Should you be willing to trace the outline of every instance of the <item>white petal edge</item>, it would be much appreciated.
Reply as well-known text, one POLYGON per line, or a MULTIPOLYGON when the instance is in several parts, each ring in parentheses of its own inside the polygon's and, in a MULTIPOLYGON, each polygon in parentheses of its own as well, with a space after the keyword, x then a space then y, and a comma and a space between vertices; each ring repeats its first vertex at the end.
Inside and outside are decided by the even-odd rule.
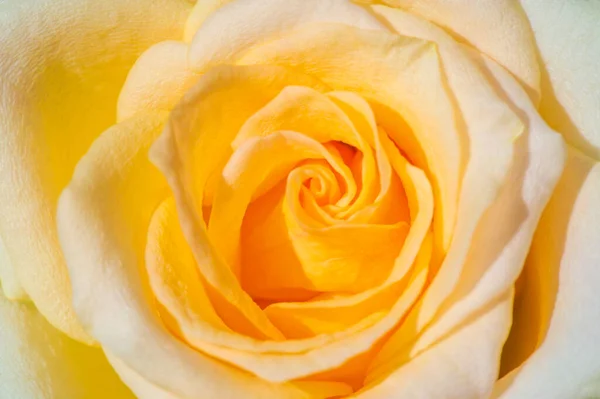
POLYGON ((588 385, 600 376, 600 348, 598 344, 600 337, 600 297, 597 292, 600 281, 600 192, 600 164, 573 149, 569 150, 566 169, 543 216, 533 242, 532 251, 546 252, 543 264, 535 265, 550 274, 558 272, 558 290, 548 332, 543 343, 524 364, 498 383, 494 397, 505 399, 527 399, 531 398, 568 399, 584 397, 585 391, 593 389, 588 385), (562 251, 552 249, 562 246, 562 251))
POLYGON ((387 30, 384 26, 365 9, 346 0, 247 0, 245 1, 233 1, 222 6, 207 18, 196 33, 190 45, 189 61, 191 69, 198 72, 204 71, 211 66, 230 63, 235 59, 239 59, 243 52, 252 46, 269 40, 300 25, 315 22, 340 23, 364 29, 387 30))

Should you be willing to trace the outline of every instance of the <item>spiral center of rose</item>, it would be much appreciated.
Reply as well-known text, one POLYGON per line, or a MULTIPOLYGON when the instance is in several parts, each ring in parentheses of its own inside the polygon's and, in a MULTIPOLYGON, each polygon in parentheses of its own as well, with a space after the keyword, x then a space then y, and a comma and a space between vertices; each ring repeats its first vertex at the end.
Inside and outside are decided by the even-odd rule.
POLYGON ((236 274, 244 290, 263 306, 276 302, 305 300, 325 295, 358 292, 381 283, 389 274, 408 231, 410 219, 406 195, 401 181, 390 162, 390 156, 401 157, 399 151, 374 120, 367 102, 358 95, 343 92, 323 94, 305 87, 288 86, 264 107, 246 121, 233 141, 231 153, 221 171, 214 174, 214 192, 205 194, 207 229, 212 242, 236 274))

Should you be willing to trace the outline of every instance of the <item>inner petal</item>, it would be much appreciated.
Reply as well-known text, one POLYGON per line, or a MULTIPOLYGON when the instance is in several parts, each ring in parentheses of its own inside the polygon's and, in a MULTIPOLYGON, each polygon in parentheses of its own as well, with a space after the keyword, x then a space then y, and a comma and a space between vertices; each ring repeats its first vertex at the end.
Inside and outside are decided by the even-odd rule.
POLYGON ((306 276, 313 286, 303 287, 320 291, 341 291, 352 292, 359 291, 384 279, 401 249, 409 227, 404 221, 391 224, 342 223, 328 226, 315 225, 300 203, 299 198, 304 177, 300 170, 294 170, 289 175, 282 209, 289 238, 306 276))
MULTIPOLYGON (((232 145, 234 149, 249 137, 258 136, 266 136, 280 130, 290 130, 302 133, 322 143, 337 141, 357 149, 362 154, 361 171, 359 175, 361 179, 359 184, 362 189, 357 192, 349 189, 336 205, 343 207, 349 207, 347 211, 351 212, 373 199, 378 189, 377 167, 372 148, 367 140, 356 129, 344 111, 337 106, 329 97, 309 87, 295 86, 288 86, 281 91, 278 96, 249 118, 241 128, 232 145)), ((334 208, 340 210, 344 208, 334 208)))
MULTIPOLYGON (((422 171, 408 163, 400 154, 390 139, 385 136, 381 136, 382 143, 388 154, 394 170, 401 180, 406 191, 410 212, 411 227, 399 256, 395 259, 393 267, 386 280, 380 285, 355 294, 330 294, 320 295, 306 302, 284 302, 272 303, 265 310, 273 322, 288 333, 291 325, 295 325, 302 321, 305 325, 308 319, 315 320, 325 316, 337 318, 343 315, 349 315, 353 317, 345 320, 355 322, 376 309, 381 309, 391 305, 398 298, 388 292, 403 289, 406 277, 411 274, 411 270, 417 268, 414 265, 416 257, 424 258, 431 250, 431 238, 430 227, 433 211, 432 191, 425 175, 422 171)), ((260 247, 261 240, 257 239, 254 243, 260 247)))
POLYGON ((217 187, 208 227, 208 234, 214 246, 228 264, 236 270, 239 266, 239 240, 242 221, 248 205, 254 197, 272 188, 299 162, 308 159, 326 159, 347 182, 352 182, 352 175, 347 167, 340 158, 329 152, 318 142, 304 135, 289 131, 285 131, 271 134, 265 137, 253 137, 246 140, 235 152, 225 167, 217 187))

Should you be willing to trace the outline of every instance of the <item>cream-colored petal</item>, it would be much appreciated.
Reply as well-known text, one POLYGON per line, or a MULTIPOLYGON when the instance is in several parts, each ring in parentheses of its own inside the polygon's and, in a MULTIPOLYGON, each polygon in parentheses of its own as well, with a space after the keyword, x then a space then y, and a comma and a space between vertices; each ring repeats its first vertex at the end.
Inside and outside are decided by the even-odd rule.
MULTIPOLYGON (((543 215, 535 235, 525 272, 537 277, 533 284, 524 284, 521 288, 526 299, 538 305, 531 310, 541 313, 542 323, 549 317, 549 325, 542 344, 521 367, 499 382, 494 396, 506 399, 545 398, 551 399, 584 398, 595 398, 599 392, 589 396, 585 396, 587 390, 592 390, 594 381, 600 374, 600 355, 598 341, 600 334, 600 298, 597 291, 600 281, 600 252, 599 248, 600 234, 600 164, 574 149, 570 149, 564 173, 543 215)), ((537 329, 537 325, 516 324, 514 328, 537 329)), ((523 331, 524 338, 531 334, 523 331)), ((532 315, 530 322, 538 318, 532 315)))
POLYGON ((17 276, 16 271, 10 262, 10 260, 1 238, 0 239, 0 281, 4 295, 11 300, 22 300, 27 299, 27 295, 24 289, 20 283, 17 276))
MULTIPOLYGON (((160 388, 144 379, 128 367, 119 359, 111 355, 107 355, 109 360, 120 376, 128 385, 132 387, 136 395, 141 399, 188 399, 189 397, 185 397, 179 396, 160 388)), ((334 397, 342 397, 352 393, 352 389, 344 383, 329 382, 323 381, 306 381, 296 383, 296 386, 304 391, 305 395, 300 397, 307 399, 328 399, 334 397)))
MULTIPOLYGON (((165 174, 174 192, 183 232, 193 251, 200 271, 223 298, 265 331, 268 324, 264 323, 264 314, 240 288, 231 270, 227 267, 211 245, 201 213, 201 206, 211 170, 219 170, 220 159, 229 157, 230 146, 244 120, 268 103, 285 85, 303 83, 313 88, 318 86, 304 75, 276 66, 257 65, 253 66, 224 66, 208 72, 174 112, 168 127, 152 148, 151 157, 165 174), (235 109, 235 113, 224 113, 228 108, 235 109)), ((236 345, 216 346, 202 339, 195 340, 194 346, 215 357, 236 365, 272 382, 283 382, 340 367, 349 360, 373 348, 380 338, 397 324, 420 294, 426 280, 431 250, 417 251, 428 229, 432 208, 431 193, 425 177, 420 170, 400 162, 402 158, 398 156, 400 172, 417 179, 412 189, 428 200, 423 204, 423 219, 402 262, 409 268, 417 254, 416 265, 402 295, 380 322, 373 324, 368 320, 356 327, 356 331, 343 331, 335 335, 315 338, 325 338, 327 345, 305 346, 305 352, 289 354, 293 348, 299 348, 304 341, 268 342, 241 350, 236 345), (278 350, 264 351, 279 346, 278 350)), ((203 331, 198 337, 207 336, 203 331)))
POLYGON ((123 362, 119 359, 107 353, 106 355, 108 360, 125 384, 130 387, 136 396, 141 399, 184 399, 184 398, 169 392, 153 384, 146 380, 130 368, 123 362))
POLYGON ((564 136, 568 143, 596 160, 600 160, 600 108, 600 96, 597 91, 600 86, 600 73, 597 66, 600 61, 600 3, 596 1, 528 0, 519 0, 532 26, 542 65, 542 97, 540 105, 540 112, 549 125, 564 136))
POLYGON ((75 165, 94 139, 115 121, 117 96, 129 69, 141 52, 155 42, 181 36, 184 18, 191 7, 185 0, 126 0, 120 1, 72 0, 38 1, 3 2, 0 15, 0 47, 2 51, 0 66, 0 233, 19 282, 44 316, 54 325, 74 338, 90 342, 73 315, 69 282, 55 227, 56 200, 71 177, 75 165))
POLYGON ((133 395, 119 379, 107 361, 100 349, 87 346, 71 339, 50 325, 31 303, 20 303, 12 302, 3 296, 0 289, 0 397, 8 399, 42 399, 75 398, 104 399, 108 397, 118 399, 133 399, 133 395))
MULTIPOLYGON (((311 393, 314 387, 302 387, 291 384, 271 384, 205 355, 184 344, 166 330, 153 307, 153 300, 144 271, 144 256, 148 225, 155 209, 168 194, 167 182, 147 158, 148 149, 160 132, 167 117, 166 113, 144 114, 111 127, 100 136, 77 165, 73 178, 61 196, 58 208, 58 228, 73 287, 74 308, 87 332, 97 340, 107 352, 116 357, 142 378, 127 379, 128 384, 146 380, 163 391, 182 398, 215 397, 288 399, 320 397, 311 393)), ((132 391, 137 392, 146 388, 133 386, 132 391)))
MULTIPOLYGON (((398 25, 415 33, 432 35, 440 46, 440 52, 449 70, 467 62, 480 66, 499 97, 499 101, 506 101, 514 112, 526 123, 526 131, 514 139, 515 151, 504 185, 496 198, 477 223, 468 254, 461 267, 451 294, 441 302, 441 307, 431 325, 416 341, 412 342, 411 329, 418 326, 423 315, 423 308, 417 307, 405 324, 399 331, 386 345, 379 354, 372 367, 382 372, 386 372, 398 365, 399 353, 410 352, 412 357, 431 345, 466 318, 508 289, 519 274, 539 217, 562 171, 564 160, 564 152, 562 138, 550 129, 540 117, 525 92, 515 79, 502 68, 489 59, 485 59, 473 52, 471 56, 441 32, 427 26, 400 11, 392 10, 389 15, 395 16, 398 25)), ((434 304, 438 289, 437 280, 445 277, 445 263, 425 295, 423 307, 429 298, 434 304)))
POLYGON ((160 204, 152 216, 148 230, 148 236, 145 251, 145 265, 152 290, 157 299, 178 321, 183 319, 188 323, 207 323, 218 329, 228 330, 221 319, 217 314, 206 291, 198 273, 193 255, 183 236, 177 218, 174 198, 171 196, 160 204))
POLYGON ((202 24, 196 33, 190 45, 190 67, 194 70, 199 72, 204 71, 211 66, 231 63, 239 57, 254 45, 267 41, 301 25, 313 22, 321 22, 340 23, 364 29, 386 29, 368 11, 347 0, 248 0, 229 2, 218 9, 202 24))
MULTIPOLYGON (((510 71, 525 86, 535 102, 539 101, 540 95, 540 71, 536 56, 535 42, 526 16, 517 1, 507 0, 455 0, 451 1, 441 0, 382 0, 378 1, 364 0, 358 2, 375 3, 383 3, 400 9, 430 21, 444 28, 455 38, 461 42, 466 42, 490 57, 510 71)), ((542 8, 542 3, 538 3, 541 11, 546 9, 546 4, 542 8)))
POLYGON ((472 398, 488 398, 497 375, 501 350, 510 326, 511 318, 513 293, 511 289, 473 319, 463 325, 462 328, 448 336, 428 351, 410 360, 403 366, 396 369, 388 376, 368 383, 361 391, 350 397, 355 399, 412 398, 459 399, 472 398))
MULTIPOLYGON (((421 253, 415 264, 415 269, 401 294, 396 296, 396 301, 388 312, 371 314, 350 328, 324 336, 330 339, 324 344, 299 353, 286 353, 274 352, 256 353, 256 351, 242 351, 227 347, 211 346, 201 342, 196 342, 197 346, 215 356, 250 372, 264 380, 279 383, 310 376, 314 374, 342 368, 347 362, 374 348, 380 338, 393 329, 404 316, 418 297, 425 285, 431 250, 421 253)), ((282 342, 282 348, 289 344, 294 345, 302 340, 287 342, 282 342)))
POLYGON ((120 92, 117 104, 117 122, 122 121, 141 112, 157 110, 170 111, 197 80, 199 76, 191 71, 188 67, 187 59, 188 55, 188 47, 186 43, 175 41, 165 41, 154 45, 144 52, 137 60, 131 69, 120 92))
POLYGON ((204 0, 202 1, 197 1, 185 24, 184 35, 184 41, 187 43, 191 42, 196 32, 207 18, 219 8, 234 0, 204 0))

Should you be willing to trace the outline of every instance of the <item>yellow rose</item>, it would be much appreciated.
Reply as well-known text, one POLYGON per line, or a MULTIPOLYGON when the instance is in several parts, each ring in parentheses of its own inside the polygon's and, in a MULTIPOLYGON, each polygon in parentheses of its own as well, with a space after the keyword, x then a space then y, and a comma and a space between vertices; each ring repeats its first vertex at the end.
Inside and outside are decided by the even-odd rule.
POLYGON ((600 201, 600 79, 593 60, 600 53, 599 4, 527 0, 381 0, 199 0, 195 5, 182 0, 33 0, 0 5, 0 277, 4 294, 0 299, 0 397, 19 398, 157 398, 457 398, 574 398, 598 395, 600 317, 599 283, 600 201))

